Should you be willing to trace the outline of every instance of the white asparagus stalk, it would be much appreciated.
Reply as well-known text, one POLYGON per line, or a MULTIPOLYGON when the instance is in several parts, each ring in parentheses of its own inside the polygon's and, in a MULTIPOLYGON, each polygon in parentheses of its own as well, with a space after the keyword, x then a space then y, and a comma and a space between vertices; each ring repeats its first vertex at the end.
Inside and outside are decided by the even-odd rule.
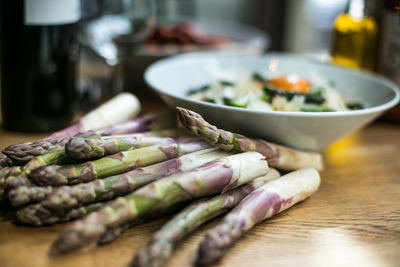
POLYGON ((69 127, 53 134, 46 138, 47 139, 62 137, 71 137, 81 132, 86 132, 90 130, 95 130, 105 128, 112 125, 125 121, 138 115, 140 111, 141 107, 140 103, 136 96, 130 93, 125 92, 117 95, 97 108, 87 114, 78 121, 69 127))

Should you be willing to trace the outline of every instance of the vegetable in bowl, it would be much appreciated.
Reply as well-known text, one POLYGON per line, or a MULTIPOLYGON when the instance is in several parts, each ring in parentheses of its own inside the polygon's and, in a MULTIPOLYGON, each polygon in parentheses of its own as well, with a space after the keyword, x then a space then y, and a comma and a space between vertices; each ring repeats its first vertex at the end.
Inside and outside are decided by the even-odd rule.
POLYGON ((364 109, 361 103, 346 101, 342 95, 334 88, 334 84, 323 82, 322 87, 318 82, 307 79, 295 74, 266 78, 259 73, 255 72, 251 76, 247 75, 241 77, 236 81, 217 80, 216 82, 191 90, 187 93, 188 97, 194 99, 224 105, 258 110, 277 111, 325 112, 344 111, 359 109, 364 109))

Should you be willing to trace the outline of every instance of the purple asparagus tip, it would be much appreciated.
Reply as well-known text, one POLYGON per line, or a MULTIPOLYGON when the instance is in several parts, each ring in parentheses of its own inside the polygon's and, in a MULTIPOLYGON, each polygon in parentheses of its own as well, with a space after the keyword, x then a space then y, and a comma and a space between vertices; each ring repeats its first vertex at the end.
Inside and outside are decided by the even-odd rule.
POLYGON ((95 158, 104 156, 104 149, 103 149, 98 145, 101 140, 100 136, 92 136, 89 138, 85 136, 86 137, 74 137, 70 139, 67 143, 65 147, 66 153, 69 157, 76 159, 80 159, 95 158))
POLYGON ((199 129, 197 128, 201 128, 205 126, 203 125, 212 126, 204 120, 201 115, 190 110, 179 107, 176 107, 177 112, 179 120, 184 127, 193 131, 197 133, 199 129))
POLYGON ((18 210, 16 214, 18 221, 32 225, 41 226, 45 224, 52 224, 54 215, 53 212, 50 211, 39 204, 33 204, 19 210, 18 210))
POLYGON ((43 166, 33 170, 29 175, 29 179, 30 177, 36 184, 41 185, 62 185, 67 183, 68 181, 67 177, 63 174, 62 170, 66 169, 65 168, 64 166, 54 165, 51 165, 47 166, 43 166))
POLYGON ((72 231, 68 228, 61 232, 59 237, 52 245, 49 252, 50 255, 56 255, 68 253, 75 251, 82 248, 96 240, 103 234, 106 230, 103 225, 95 223, 83 223, 79 221, 73 225, 74 227, 72 231))
POLYGON ((26 163, 36 156, 42 155, 44 153, 54 148, 56 140, 41 140, 36 142, 28 142, 16 144, 6 147, 3 151, 3 153, 13 160, 16 164, 24 164, 26 163))

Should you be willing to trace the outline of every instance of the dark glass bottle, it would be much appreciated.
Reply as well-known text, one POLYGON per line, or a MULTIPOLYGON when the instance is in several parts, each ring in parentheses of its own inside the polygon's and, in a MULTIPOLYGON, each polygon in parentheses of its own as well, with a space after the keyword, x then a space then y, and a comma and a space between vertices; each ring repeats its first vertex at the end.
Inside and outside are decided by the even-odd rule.
MULTIPOLYGON (((380 52, 379 57, 379 72, 390 79, 400 87, 400 0, 385 0, 381 18, 381 29, 379 41, 380 52)), ((400 123, 400 104, 385 113, 384 118, 394 122, 400 123)))
POLYGON ((78 31, 78 24, 80 17, 80 0, 0 0, 0 47, 1 90, 2 126, 7 129, 25 132, 50 132, 67 126, 71 120, 75 109, 77 68, 79 52, 78 31))

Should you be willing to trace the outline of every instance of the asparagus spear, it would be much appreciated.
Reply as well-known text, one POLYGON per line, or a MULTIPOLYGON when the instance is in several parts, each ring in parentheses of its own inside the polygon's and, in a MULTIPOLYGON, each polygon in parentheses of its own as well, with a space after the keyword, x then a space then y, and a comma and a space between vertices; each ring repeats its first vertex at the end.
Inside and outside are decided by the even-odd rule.
POLYGON ((59 147, 63 143, 58 139, 52 139, 47 140, 43 139, 35 142, 27 142, 16 144, 6 147, 2 152, 12 159, 15 164, 19 164, 21 165, 25 164, 35 157, 51 151, 59 147))
POLYGON ((59 222, 63 222, 76 219, 84 216, 90 213, 100 209, 107 205, 107 202, 99 202, 84 206, 78 207, 68 210, 61 210, 57 212, 52 211, 47 209, 39 204, 31 204, 29 209, 22 209, 17 211, 16 214, 17 220, 23 223, 39 226, 45 225, 49 225, 54 224, 59 222))
POLYGON ((98 135, 84 136, 73 137, 65 145, 66 154, 71 158, 76 159, 83 159, 98 158, 134 148, 146 147, 147 146, 159 144, 167 144, 173 142, 166 136, 173 136, 177 134, 177 130, 170 130, 166 131, 162 131, 151 134, 153 136, 143 135, 143 136, 136 134, 120 136, 102 137, 98 135))
POLYGON ((190 205, 178 214, 154 234, 147 246, 139 250, 129 266, 144 266, 149 267, 162 266, 171 255, 175 246, 187 236, 203 224, 208 221, 226 212, 235 206, 252 191, 270 181, 279 177, 279 172, 273 169, 269 169, 267 175, 257 178, 251 182, 240 187, 217 196, 207 199, 200 200, 190 205))
POLYGON ((134 117, 139 113, 141 108, 139 100, 133 94, 124 92, 117 95, 111 99, 94 110, 90 112, 83 117, 77 122, 67 128, 55 133, 51 134, 47 139, 72 137, 80 133, 84 133, 91 130, 95 130, 105 128, 115 124, 120 123, 134 117))
POLYGON ((98 240, 101 235, 111 228, 121 226, 128 222, 153 213, 161 212, 174 205, 184 201, 213 194, 239 186, 252 180, 256 177, 266 174, 268 169, 268 165, 261 154, 254 152, 247 152, 212 161, 194 169, 172 175, 149 184, 126 196, 117 198, 113 202, 97 212, 91 214, 83 219, 68 226, 60 235, 51 248, 51 253, 58 253, 67 252, 78 249, 98 240))
POLYGON ((73 186, 64 186, 56 189, 50 186, 36 186, 30 187, 22 186, 10 191, 8 195, 9 201, 13 207, 18 207, 33 202, 43 201, 40 203, 46 208, 55 210, 72 208, 78 205, 107 200, 111 199, 117 196, 127 194, 144 185, 153 181, 177 172, 194 168, 212 160, 229 155, 228 153, 220 151, 215 148, 210 148, 195 152, 142 168, 139 168, 122 174, 109 177, 82 184, 78 184, 73 186))
POLYGON ((258 139, 251 139, 244 136, 219 129, 205 121, 200 115, 187 109, 177 107, 179 122, 187 129, 191 132, 201 137, 209 143, 223 150, 230 152, 234 152, 257 151, 265 156, 270 166, 280 169, 290 171, 305 167, 313 167, 321 171, 323 167, 322 157, 321 154, 296 150, 258 139))
POLYGON ((3 153, 9 156, 16 164, 24 164, 35 157, 56 149, 65 144, 69 138, 78 134, 91 134, 95 133, 102 135, 109 135, 115 133, 132 133, 137 130, 141 130, 151 122, 155 121, 154 117, 145 116, 136 120, 120 123, 136 115, 139 111, 140 105, 135 96, 130 94, 120 94, 98 108, 84 116, 81 120, 69 127, 61 131, 52 134, 44 139, 34 142, 28 142, 12 145, 4 149, 3 153), (93 130, 98 130, 96 133, 93 130))
POLYGON ((19 186, 29 186, 33 185, 28 176, 31 172, 31 171, 43 166, 56 163, 65 162, 67 157, 66 156, 64 147, 58 147, 56 149, 34 158, 30 161, 23 167, 20 167, 18 170, 16 167, 14 172, 9 172, 5 180, 4 189, 6 191, 15 188, 19 186))
POLYGON ((197 263, 200 265, 207 265, 218 261, 225 253, 229 247, 249 230, 257 223, 289 208, 298 202, 303 200, 315 192, 318 188, 320 181, 320 177, 317 171, 312 168, 305 168, 300 170, 290 173, 276 180, 272 181, 250 193, 247 197, 242 200, 239 205, 226 215, 222 221, 214 228, 209 231, 201 243, 198 252, 197 263))
POLYGON ((151 146, 133 150, 122 152, 96 160, 76 165, 51 165, 38 168, 32 171, 29 176, 37 185, 57 185, 74 184, 84 182, 88 182, 93 180, 128 171, 139 167, 143 167, 185 154, 207 148, 210 146, 202 141, 196 139, 183 137, 181 138, 171 139, 172 143, 168 144, 151 146))
POLYGON ((99 130, 86 132, 88 133, 92 132, 99 135, 106 136, 122 134, 137 133, 145 132, 150 131, 158 131, 162 129, 172 128, 176 127, 176 123, 172 114, 167 113, 166 115, 148 114, 110 126, 106 128, 99 130))

